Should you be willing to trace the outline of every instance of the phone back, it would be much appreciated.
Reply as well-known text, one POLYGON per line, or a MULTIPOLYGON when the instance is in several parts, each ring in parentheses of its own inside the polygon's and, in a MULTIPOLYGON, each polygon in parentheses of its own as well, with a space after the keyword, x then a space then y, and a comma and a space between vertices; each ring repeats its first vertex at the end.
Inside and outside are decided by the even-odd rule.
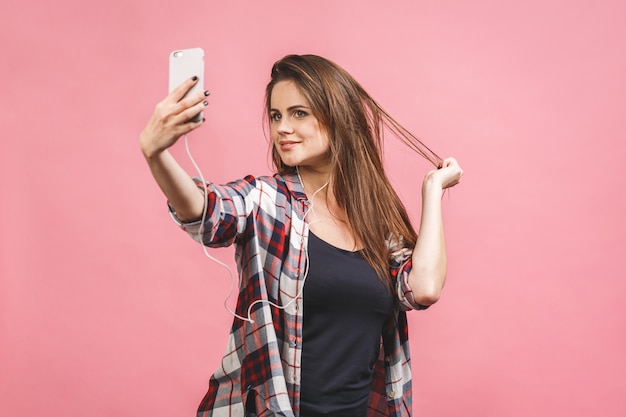
POLYGON ((204 52, 202 48, 191 48, 172 51, 169 57, 169 93, 184 81, 192 76, 196 76, 200 79, 187 94, 193 93, 204 89, 204 52))

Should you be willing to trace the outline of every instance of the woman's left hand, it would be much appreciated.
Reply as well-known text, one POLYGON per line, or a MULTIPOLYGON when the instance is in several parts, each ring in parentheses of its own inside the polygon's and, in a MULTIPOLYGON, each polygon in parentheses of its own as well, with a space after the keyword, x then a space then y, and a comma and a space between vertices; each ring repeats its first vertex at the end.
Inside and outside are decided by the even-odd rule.
POLYGON ((424 179, 423 188, 430 187, 440 187, 441 190, 458 185, 463 174, 463 171, 455 158, 450 157, 443 160, 441 168, 433 170, 427 173, 424 179))

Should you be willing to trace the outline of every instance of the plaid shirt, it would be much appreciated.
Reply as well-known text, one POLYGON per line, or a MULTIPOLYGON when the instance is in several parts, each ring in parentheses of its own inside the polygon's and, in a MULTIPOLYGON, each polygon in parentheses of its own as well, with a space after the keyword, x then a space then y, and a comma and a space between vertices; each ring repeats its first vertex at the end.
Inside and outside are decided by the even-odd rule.
MULTIPOLYGON (((235 318, 232 326, 226 351, 218 369, 210 379, 208 391, 198 409, 198 417, 243 417, 247 401, 254 399, 254 408, 259 417, 276 416, 299 417, 300 391, 300 366, 302 343, 302 291, 306 271, 308 230, 305 214, 310 204, 296 175, 276 175, 272 177, 249 177, 224 185, 206 184, 209 202, 202 240, 198 235, 200 222, 182 223, 171 213, 178 224, 194 238, 211 247, 220 247, 234 244, 236 249, 235 257, 240 279, 240 289, 235 313, 248 318, 248 309, 256 300, 264 300, 253 305, 250 312, 251 322, 235 318), (267 302, 288 307, 280 309, 267 302)), ((409 417, 411 413, 411 375, 406 310, 425 308, 415 303, 406 280, 411 267, 410 250, 388 243, 391 252, 390 269, 396 283, 397 308, 381 337, 382 349, 374 368, 368 408, 368 417, 409 417)))

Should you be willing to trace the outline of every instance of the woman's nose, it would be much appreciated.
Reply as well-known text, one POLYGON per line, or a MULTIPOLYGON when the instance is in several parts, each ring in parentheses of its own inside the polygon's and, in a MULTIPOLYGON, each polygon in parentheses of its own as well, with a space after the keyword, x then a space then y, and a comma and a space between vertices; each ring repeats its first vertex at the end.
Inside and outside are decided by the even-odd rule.
POLYGON ((293 133, 293 128, 291 124, 288 120, 289 119, 282 117, 278 122, 278 124, 277 129, 279 133, 284 134, 293 133))

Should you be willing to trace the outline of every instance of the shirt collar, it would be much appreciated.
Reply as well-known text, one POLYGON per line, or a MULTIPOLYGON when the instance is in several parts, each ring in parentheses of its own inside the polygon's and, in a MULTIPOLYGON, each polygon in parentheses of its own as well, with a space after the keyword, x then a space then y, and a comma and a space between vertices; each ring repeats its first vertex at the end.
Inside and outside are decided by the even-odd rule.
POLYGON ((304 189, 297 174, 295 173, 288 174, 284 174, 283 177, 288 188, 293 197, 298 200, 307 200, 307 197, 305 193, 304 189))

